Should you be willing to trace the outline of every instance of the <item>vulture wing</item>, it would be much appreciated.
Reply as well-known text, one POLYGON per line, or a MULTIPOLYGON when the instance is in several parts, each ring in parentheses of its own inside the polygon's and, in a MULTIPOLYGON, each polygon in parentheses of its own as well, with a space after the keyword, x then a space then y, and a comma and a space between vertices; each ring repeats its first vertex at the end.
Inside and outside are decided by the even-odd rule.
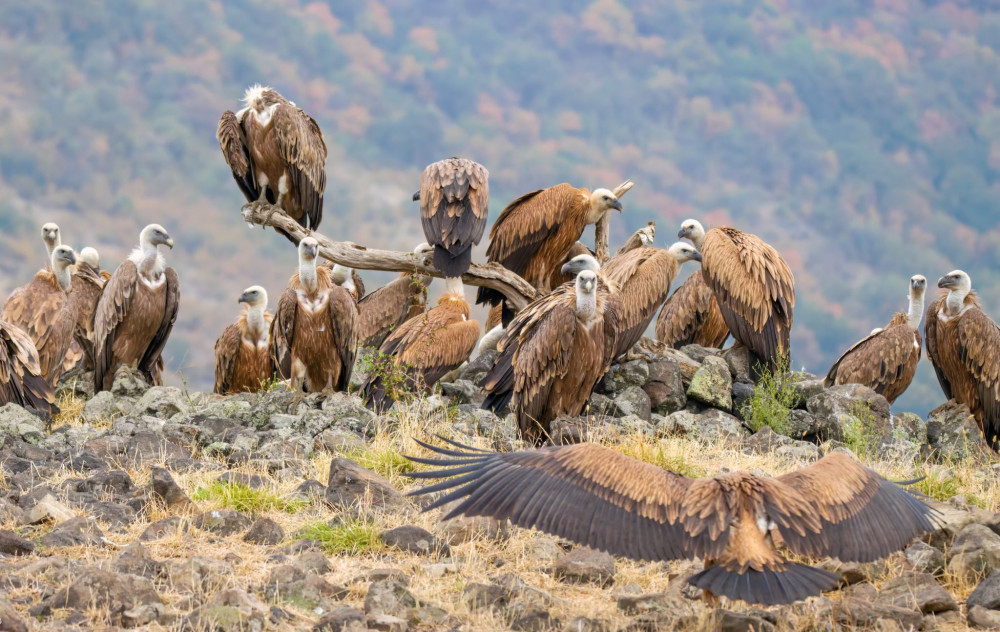
POLYGON ((30 337, 17 327, 9 323, 0 321, 0 402, 5 403, 11 402, 56 414, 60 411, 54 404, 54 392, 52 386, 41 377, 38 353, 30 337))
POLYGON ((286 102, 275 105, 271 120, 275 131, 275 139, 282 157, 286 163, 291 177, 291 187, 296 193, 296 197, 305 215, 297 220, 306 228, 315 230, 319 225, 322 217, 323 197, 326 181, 325 164, 327 156, 327 150, 319 127, 313 118, 290 103, 286 102))
POLYGON ((617 356, 627 352, 642 336, 656 312, 666 299, 673 279, 676 274, 678 267, 673 255, 664 249, 640 247, 628 251, 611 259, 603 268, 604 274, 617 285, 621 295, 621 307, 617 340, 614 355, 617 356))
POLYGON ((165 294, 166 298, 163 315, 154 337, 140 359, 138 365, 139 370, 145 374, 152 384, 162 384, 161 373, 163 369, 163 363, 161 355, 176 320, 179 306, 179 281, 176 271, 171 267, 165 270, 165 294))
POLYGON ((916 351, 918 361, 920 354, 920 338, 918 333, 916 339, 918 346, 914 349, 914 332, 906 325, 906 314, 897 314, 886 328, 868 336, 856 343, 841 356, 829 371, 824 383, 827 387, 837 384, 851 383, 864 384, 884 396, 902 378, 916 351))
POLYGON ((417 300, 417 296, 425 286, 419 278, 412 278, 408 275, 401 275, 388 284, 363 297, 358 303, 359 313, 358 334, 359 346, 378 348, 389 334, 405 322, 411 308, 417 300))
POLYGON ((137 267, 131 260, 126 259, 115 271, 105 286, 94 314, 95 367, 94 371, 95 389, 103 390, 105 381, 111 368, 113 357, 113 347, 119 327, 129 310, 139 278, 137 267))
POLYGON ((70 299, 75 305, 77 316, 74 338, 86 356, 88 364, 93 364, 94 350, 93 346, 94 334, 94 316, 105 282, 100 273, 86 264, 77 266, 77 270, 73 275, 70 299))
POLYGON ((816 463, 773 479, 761 479, 764 486, 764 507, 769 519, 774 522, 788 548, 798 554, 819 557, 836 557, 844 561, 866 562, 880 558, 902 548, 918 535, 933 530, 937 519, 934 510, 898 485, 885 479, 844 454, 835 452, 827 455, 816 463))
POLYGON ((946 398, 953 399, 951 384, 941 366, 941 361, 937 346, 938 339, 937 334, 938 322, 938 313, 944 306, 947 293, 944 293, 930 304, 925 315, 924 326, 924 338, 928 357, 933 366, 939 383, 946 398))
POLYGON ((731 514, 724 497, 713 479, 687 479, 680 475, 627 457, 601 445, 585 443, 506 453, 483 451, 456 444, 457 450, 445 449, 418 442, 424 447, 448 458, 408 458, 419 463, 442 467, 446 469, 407 474, 414 478, 427 479, 455 477, 415 491, 411 495, 450 490, 424 510, 456 502, 444 519, 462 515, 509 519, 517 526, 538 529, 616 555, 638 560, 667 560, 696 557, 716 557, 728 542, 731 514))
POLYGON ((60 289, 52 271, 39 271, 29 284, 15 291, 3 307, 2 319, 23 329, 34 342, 39 354, 41 374, 53 384, 60 374, 65 353, 71 343, 76 320, 75 312, 70 320, 65 310, 70 297, 60 289))
POLYGON ((488 172, 482 165, 467 159, 450 158, 430 164, 422 174, 419 196, 422 226, 428 242, 435 247, 434 264, 446 277, 458 277, 467 270, 471 262, 471 250, 480 240, 485 229, 488 213, 488 172))
POLYGON ((213 393, 227 394, 231 386, 235 367, 235 363, 241 344, 241 336, 238 326, 234 324, 229 324, 215 343, 215 381, 213 393))
POLYGON ((298 299, 292 283, 297 283, 297 272, 287 289, 280 296, 271 325, 270 338, 270 351, 275 368, 282 379, 291 379, 291 351, 294 339, 296 318, 298 307, 298 299))
POLYGON ((358 307, 356 300, 350 291, 341 287, 333 286, 330 291, 329 306, 327 312, 330 319, 330 326, 334 336, 333 344, 340 358, 341 368, 339 379, 335 385, 335 390, 346 391, 348 387, 356 356, 358 339, 357 335, 358 307))
POLYGON ((699 333, 712 326, 713 319, 719 321, 714 328, 724 332, 714 336, 720 348, 729 334, 718 308, 718 304, 712 291, 705 282, 702 271, 697 270, 679 287, 670 295, 659 314, 655 328, 656 339, 671 347, 678 348, 688 344, 696 343, 700 340, 707 341, 705 337, 699 337, 699 333))
POLYGON ((1000 327, 976 306, 969 309, 959 318, 956 329, 958 354, 965 367, 972 375, 975 380, 982 410, 982 418, 980 422, 984 438, 996 449, 1000 441, 1000 357, 996 354, 1000 346, 1000 327))
POLYGON ((232 111, 225 111, 222 116, 217 127, 217 135, 223 155, 232 172, 234 178, 249 203, 256 200, 260 197, 260 191, 256 183, 252 170, 252 161, 245 134, 240 121, 232 111))

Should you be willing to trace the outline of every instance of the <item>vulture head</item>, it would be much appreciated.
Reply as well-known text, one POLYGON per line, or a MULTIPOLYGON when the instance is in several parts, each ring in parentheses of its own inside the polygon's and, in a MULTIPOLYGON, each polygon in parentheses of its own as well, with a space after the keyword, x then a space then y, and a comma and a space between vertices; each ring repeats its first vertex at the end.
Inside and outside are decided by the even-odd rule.
POLYGON ((154 249, 160 245, 164 245, 172 249, 174 244, 173 240, 162 226, 158 224, 149 224, 140 232, 140 245, 154 249))
POLYGON ((692 260, 702 262, 702 255, 691 245, 687 243, 678 241, 671 245, 668 251, 679 264, 692 260))
POLYGON ((910 278, 910 287, 911 295, 923 294, 926 288, 927 281, 923 275, 915 275, 910 278))
POLYGON ((244 303, 251 307, 255 307, 266 308, 268 301, 268 296, 266 291, 263 287, 255 285, 247 288, 243 291, 238 300, 239 303, 244 303))
POLYGON ((589 223, 594 223, 601 219, 604 215, 612 209, 622 212, 623 206, 613 192, 605 188, 596 188, 590 195, 589 201, 590 205, 590 212, 588 217, 589 223))
POLYGON ((947 289, 952 292, 963 292, 967 294, 971 289, 971 279, 967 273, 961 270, 955 270, 938 279, 938 288, 947 289))
POLYGON ((426 242, 424 242, 414 247, 413 253, 419 261, 424 261, 433 255, 435 247, 426 242))
POLYGON ((682 224, 677 236, 680 239, 688 239, 694 243, 696 247, 700 247, 705 235, 705 230, 701 223, 694 219, 686 219, 682 224))
POLYGON ((247 108, 255 112, 260 113, 264 112, 268 107, 284 101, 283 97, 272 88, 255 84, 252 86, 248 87, 245 93, 243 101, 247 108))
POLYGON ((576 308, 578 317, 582 316, 588 320, 596 311, 596 306, 597 274, 591 270, 583 270, 577 275, 575 283, 576 295, 576 308))
POLYGON ((317 240, 311 237, 306 237, 300 241, 298 250, 300 262, 314 261, 318 255, 319 247, 317 240))
POLYGON ((600 270, 600 265, 596 258, 590 254, 581 254, 572 258, 563 265, 561 269, 562 274, 578 275, 583 271, 589 271, 595 273, 600 270))
POLYGON ((41 236, 50 252, 52 251, 61 244, 60 230, 57 224, 50 222, 43 224, 41 231, 41 236))
POLYGON ((94 248, 89 246, 83 248, 78 254, 78 258, 82 261, 86 263, 95 270, 100 270, 100 259, 98 251, 94 248))
POLYGON ((70 267, 76 264, 77 258, 73 249, 70 246, 60 245, 53 250, 51 257, 51 266, 62 289, 68 292, 71 286, 71 274, 70 267))

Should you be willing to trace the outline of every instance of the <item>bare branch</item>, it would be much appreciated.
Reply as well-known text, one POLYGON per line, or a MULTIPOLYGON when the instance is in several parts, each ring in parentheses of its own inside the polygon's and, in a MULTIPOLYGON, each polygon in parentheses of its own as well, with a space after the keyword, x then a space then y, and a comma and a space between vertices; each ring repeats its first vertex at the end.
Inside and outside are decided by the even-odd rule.
MULTIPOLYGON (((610 230, 609 226, 610 222, 610 213, 606 213, 595 225, 595 256, 602 265, 610 258, 609 249, 610 230)), ((612 193, 619 199, 634 187, 634 182, 630 179, 613 188, 612 193)))
MULTIPOLYGON (((308 236, 316 239, 320 246, 320 255, 334 263, 356 269, 407 272, 418 272, 438 278, 445 278, 428 260, 421 261, 414 253, 372 249, 350 242, 335 242, 320 233, 306 229, 280 210, 268 216, 274 207, 265 205, 248 205, 244 207, 243 216, 248 223, 279 228, 299 240, 308 236)), ((494 289, 504 294, 515 310, 520 310, 538 296, 537 290, 518 275, 496 263, 479 264, 473 263, 462 279, 464 284, 494 289)))

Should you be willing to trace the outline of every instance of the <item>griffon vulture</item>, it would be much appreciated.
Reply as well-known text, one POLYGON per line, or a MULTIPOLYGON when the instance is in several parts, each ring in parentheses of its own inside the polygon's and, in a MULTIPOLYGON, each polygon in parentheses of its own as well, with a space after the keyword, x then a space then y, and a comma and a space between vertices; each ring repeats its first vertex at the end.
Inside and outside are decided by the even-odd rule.
POLYGON ((434 249, 433 261, 436 268, 446 277, 459 277, 467 271, 471 264, 472 249, 481 239, 487 222, 489 191, 488 181, 489 171, 481 165, 468 159, 451 157, 428 165, 423 172, 419 191, 412 196, 414 201, 420 200, 421 222, 425 236, 434 249))
POLYGON ((766 605, 788 604, 838 587, 840 575, 786 559, 776 548, 778 538, 792 554, 813 557, 834 557, 847 562, 870 562, 904 548, 913 538, 936 528, 937 513, 910 493, 841 453, 832 452, 812 465, 774 478, 739 471, 708 478, 690 478, 625 456, 602 445, 586 443, 504 453, 480 450, 454 443, 455 450, 417 443, 436 453, 435 458, 407 458, 444 469, 407 474, 419 479, 453 478, 413 491, 413 495, 450 490, 423 509, 428 510, 456 502, 444 519, 462 515, 509 519, 517 526, 533 528, 625 558, 650 561, 703 558, 706 568, 687 580, 710 595, 766 605))
MULTIPOLYGON (((94 315, 106 281, 101 274, 99 263, 93 264, 85 257, 92 258, 96 251, 92 248, 84 248, 78 255, 75 271, 72 277, 72 287, 69 297, 74 306, 77 316, 74 332, 74 342, 67 354, 67 360, 75 349, 79 349, 79 356, 73 366, 82 359, 84 370, 92 370, 94 365, 94 315)), ((64 370, 72 368, 64 363, 64 370)))
POLYGON ((134 365, 151 384, 161 384, 162 352, 176 320, 179 306, 179 281, 175 269, 166 266, 166 260, 157 248, 162 244, 172 249, 174 242, 165 229, 157 224, 150 224, 141 231, 138 246, 118 267, 105 285, 94 314, 95 392, 111 388, 117 368, 122 365, 134 365))
POLYGON ((65 356, 71 345, 77 320, 77 306, 71 295, 73 267, 77 260, 74 251, 68 246, 59 245, 54 248, 50 260, 49 269, 38 271, 30 283, 14 291, 4 305, 1 318, 5 321, 24 330, 31 339, 38 353, 40 373, 53 387, 62 373, 65 356))
POLYGON ((78 259, 88 265, 97 275, 101 277, 104 282, 110 279, 111 274, 100 267, 100 259, 98 251, 94 248, 89 246, 83 248, 78 254, 78 259))
POLYGON ((775 249, 754 235, 728 227, 713 228, 707 232, 697 220, 689 219, 683 222, 677 237, 690 239, 702 254, 702 274, 707 285, 716 296, 724 321, 735 339, 749 349, 751 369, 756 373, 762 369, 773 372, 778 368, 782 357, 788 357, 790 331, 793 323, 794 293, 794 279, 790 268, 775 249))
POLYGON ((721 348, 730 334, 714 294, 705 282, 702 270, 697 270, 679 287, 669 297, 660 312, 655 325, 655 335, 657 340, 675 349, 690 344, 696 344, 711 348, 721 348))
POLYGON ((315 392, 333 390, 346 390, 353 367, 357 345, 358 306, 351 289, 336 285, 331 278, 332 270, 325 266, 317 266, 318 241, 308 236, 299 243, 299 269, 291 278, 279 301, 271 328, 271 353, 280 377, 290 380, 294 389, 315 392))
POLYGON ((242 392, 257 392, 274 374, 274 367, 270 350, 270 329, 273 315, 267 311, 268 295, 262 286, 251 286, 243 291, 237 302, 245 304, 245 308, 235 323, 227 326, 215 344, 215 383, 213 392, 224 395, 242 392))
MULTIPOLYGON (((362 388, 362 396, 368 406, 379 412, 388 409, 400 393, 393 392, 400 387, 412 392, 426 391, 445 375, 466 361, 474 349, 480 333, 480 322, 470 319, 470 308, 464 297, 464 288, 460 277, 447 277, 447 291, 438 300, 437 305, 423 314, 405 322, 388 336, 380 347, 376 361, 386 364, 391 363, 391 370, 406 376, 405 384, 390 384, 379 371, 373 371, 362 388)), ((389 365, 379 368, 390 369, 389 365)))
POLYGON ((891 405, 909 386, 914 376, 921 353, 922 339, 918 328, 923 315, 926 280, 922 275, 914 275, 909 282, 909 304, 907 313, 896 313, 885 328, 877 329, 846 351, 830 369, 824 383, 827 388, 836 384, 858 383, 867 386, 884 396, 891 405))
POLYGON ((362 279, 359 273, 355 270, 351 268, 330 262, 324 262, 323 265, 329 268, 331 281, 336 285, 344 288, 348 290, 357 303, 365 296, 365 287, 362 279))
POLYGON ((0 405, 13 403, 55 415, 59 413, 59 409, 54 402, 55 398, 53 387, 43 376, 39 362, 39 354, 30 337, 19 327, 0 320, 0 405))
POLYGON ((498 346, 500 353, 495 364, 481 381, 487 395, 482 408, 501 411, 510 401, 523 440, 539 444, 547 438, 551 421, 560 416, 579 416, 595 384, 609 368, 615 350, 618 310, 617 295, 592 269, 583 269, 577 276, 575 282, 564 284, 551 293, 537 299, 523 309, 508 326, 498 346))
MULTIPOLYGON (((258 206, 267 203, 273 205, 271 213, 280 209, 308 230, 315 230, 321 222, 326 179, 325 166, 327 151, 320 129, 315 120, 272 88, 255 85, 246 90, 244 98, 245 107, 238 112, 226 111, 221 117, 217 131, 222 153, 249 205, 258 206)), ((292 242, 298 241, 279 229, 292 242)))
MULTIPOLYGON (((358 304, 360 314, 358 340, 361 347, 378 348, 389 334, 405 322, 424 312, 427 292, 431 277, 417 273, 401 272, 398 277, 386 285, 365 296, 358 304)), ((422 243, 413 252, 419 259, 429 255, 433 250, 429 244, 422 243)))
POLYGON ((47 250, 46 263, 46 269, 51 270, 51 260, 54 249, 62 244, 60 230, 57 224, 49 222, 43 225, 41 229, 41 236, 47 250))
MULTIPOLYGON (((520 276, 545 294, 553 289, 550 284, 553 273, 566 261, 568 252, 588 224, 595 224, 613 209, 621 211, 623 206, 613 192, 603 188, 591 191, 564 183, 549 188, 525 194, 513 201, 503 210, 491 229, 489 246, 487 250, 488 261, 499 263, 520 276)), ((506 307, 502 293, 488 288, 479 288, 476 303, 504 304, 503 325, 507 325, 513 317, 513 311, 506 307)))
POLYGON ((981 310, 975 293, 971 288, 971 278, 964 271, 956 270, 939 279, 938 287, 949 291, 930 304, 927 312, 924 331, 928 354, 944 394, 959 403, 966 404, 978 422, 984 437, 994 450, 1000 450, 1000 327, 981 310))

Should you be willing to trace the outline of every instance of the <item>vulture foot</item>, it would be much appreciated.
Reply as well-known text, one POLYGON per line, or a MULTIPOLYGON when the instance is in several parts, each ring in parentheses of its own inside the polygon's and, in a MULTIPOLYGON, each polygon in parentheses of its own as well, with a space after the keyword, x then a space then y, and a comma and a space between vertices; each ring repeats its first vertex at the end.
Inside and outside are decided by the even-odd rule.
POLYGON ((253 218, 256 212, 260 210, 262 203, 258 200, 246 203, 242 206, 241 211, 244 220, 249 226, 252 229, 254 225, 253 218))

